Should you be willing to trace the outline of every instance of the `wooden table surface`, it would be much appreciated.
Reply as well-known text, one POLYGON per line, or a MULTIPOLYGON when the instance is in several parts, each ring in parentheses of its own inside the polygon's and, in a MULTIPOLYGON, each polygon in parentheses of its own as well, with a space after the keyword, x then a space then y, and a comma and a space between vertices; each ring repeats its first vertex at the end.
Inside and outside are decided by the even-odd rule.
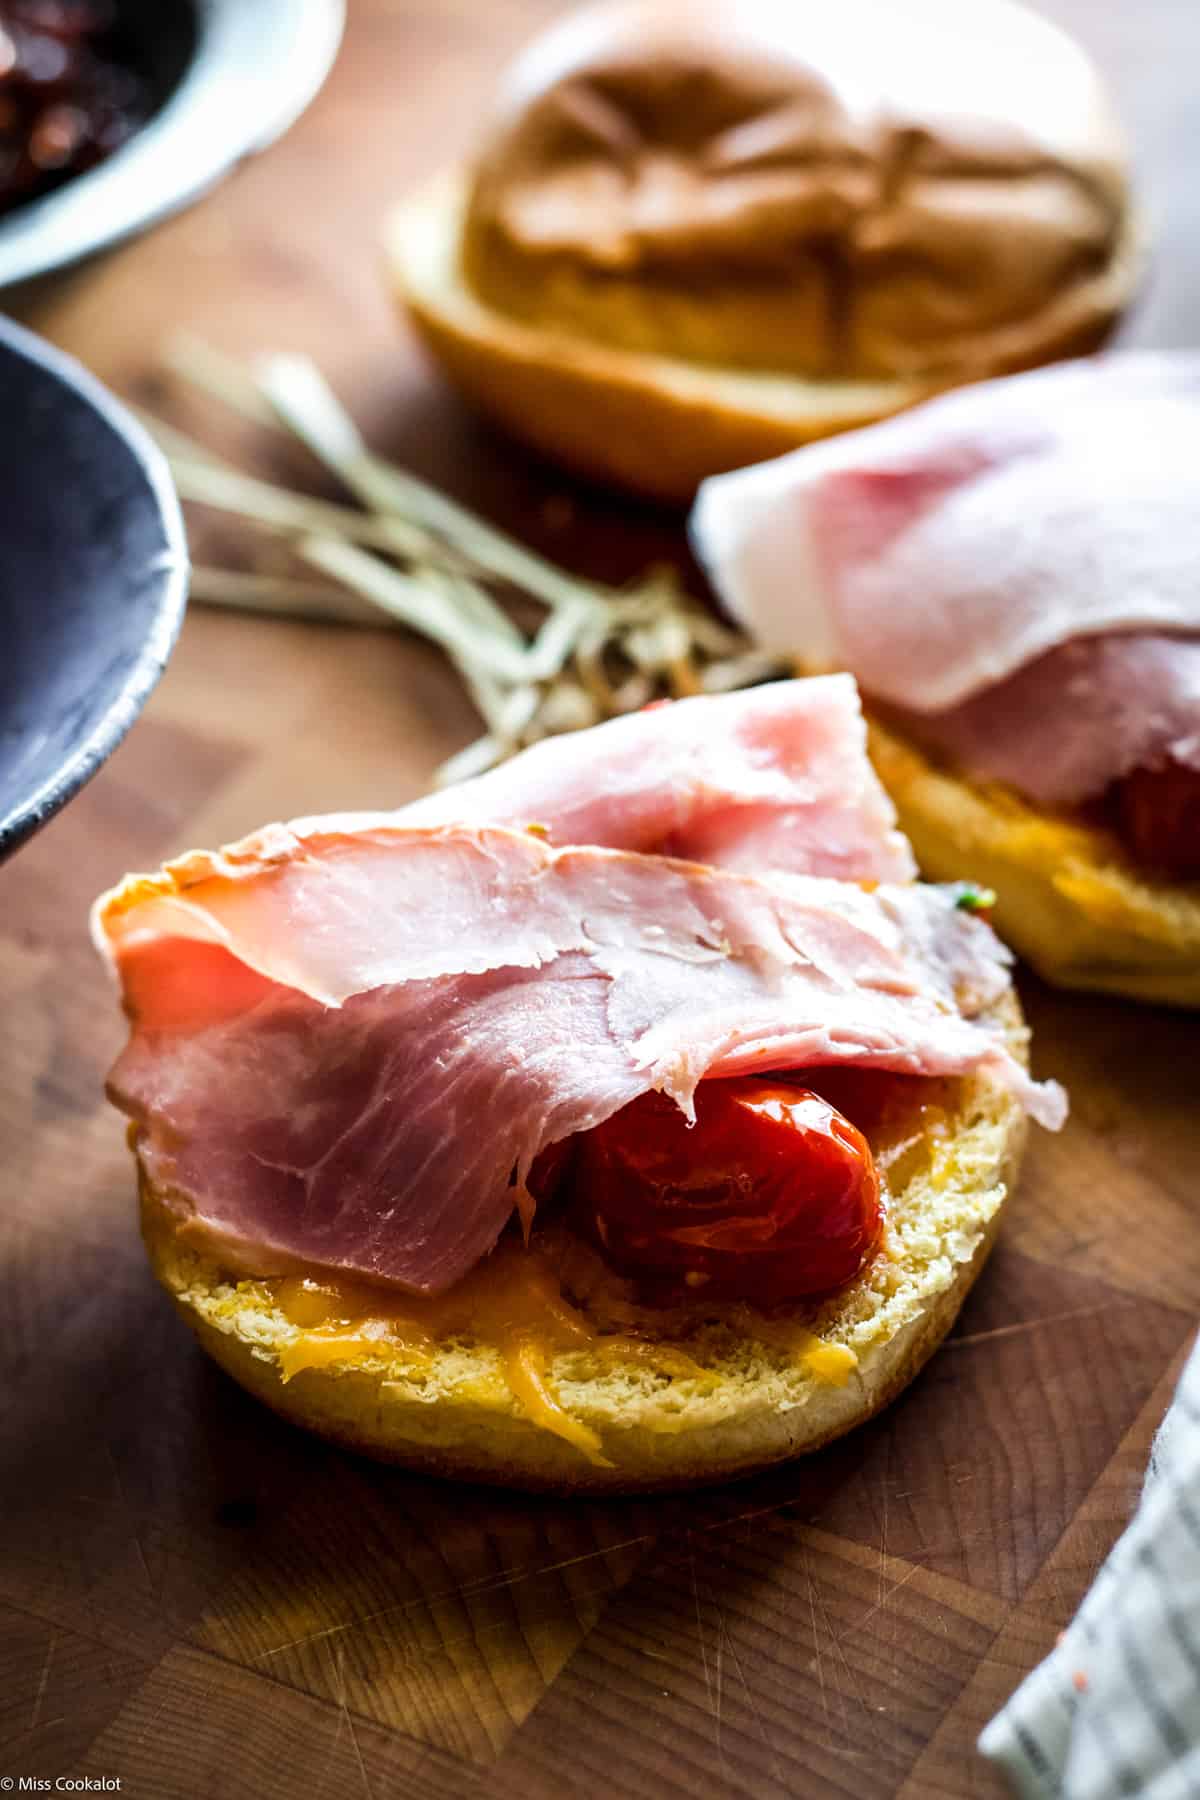
MULTIPOLYGON (((1040 1071, 1068 1081, 1076 1109, 1062 1137, 1038 1136, 1000 1246, 945 1351, 889 1414, 822 1456, 746 1484, 676 1500, 572 1504, 439 1485, 338 1455, 273 1420, 207 1365, 151 1280, 140 1249, 121 1127, 99 1092, 121 1025, 84 933, 87 902, 127 868, 238 835, 274 816, 400 803, 478 726, 438 656, 398 635, 195 612, 146 715, 98 780, 3 872, 0 1049, 0 1337, 0 1774, 111 1776, 145 1799, 388 1796, 995 1795, 999 1782, 971 1753, 978 1729, 1055 1640, 1127 1516, 1200 1303, 1195 1020, 1025 987, 1040 1071)), ((579 568, 615 577, 682 548, 675 522, 577 492, 551 473, 483 432, 446 393, 394 320, 379 282, 377 226, 391 199, 460 148, 504 56, 554 8, 545 0, 352 0, 347 45, 326 91, 291 135, 188 214, 36 298, 26 316, 122 391, 196 423, 154 372, 159 345, 182 325, 233 351, 291 347, 315 353, 372 438, 579 568)), ((1130 338, 1184 343, 1200 306, 1200 15, 1192 0, 1054 0, 1109 68, 1133 126, 1160 241, 1159 268, 1130 338)), ((199 554, 231 553, 230 533, 200 522, 199 554)), ((265 440, 246 452, 265 471, 280 466, 265 440)))

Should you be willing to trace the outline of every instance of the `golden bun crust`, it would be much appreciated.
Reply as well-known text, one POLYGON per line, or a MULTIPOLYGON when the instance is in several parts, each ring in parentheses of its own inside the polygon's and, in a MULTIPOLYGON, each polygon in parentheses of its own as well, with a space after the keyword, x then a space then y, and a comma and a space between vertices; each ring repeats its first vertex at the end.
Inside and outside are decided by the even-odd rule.
MULTIPOLYGON (((463 276, 460 245, 467 190, 464 177, 450 174, 409 199, 392 217, 386 234, 389 281, 418 332, 460 390, 494 421, 547 457, 590 479, 675 505, 688 503, 703 479, 893 415, 953 385, 949 378, 844 379, 805 377, 614 346, 565 329, 526 322, 484 301, 463 276)), ((1086 323, 1063 315, 1047 334, 1035 362, 1080 355, 1098 347, 1135 292, 1143 260, 1139 232, 1131 219, 1118 254, 1098 279, 1095 313, 1086 323)), ((1030 366, 1027 354, 1015 352, 971 371, 972 379, 1030 366)))
POLYGON ((1137 869, 1114 835, 1039 811, 1004 787, 972 783, 936 763, 907 739, 871 720, 870 752, 926 878, 936 881, 968 877, 997 892, 992 916, 996 931, 1048 981, 1068 988, 1106 992, 1171 1006, 1200 1007, 1200 883, 1177 883, 1137 869))
POLYGON ((849 0, 741 0, 612 0, 573 12, 536 38, 510 69, 477 153, 461 239, 466 284, 495 311, 535 326, 611 346, 711 364, 820 379, 960 381, 1048 360, 1065 337, 1094 342, 1111 324, 1112 290, 1105 277, 1123 236, 1129 199, 1126 148, 1103 85, 1084 51, 1060 29, 1013 0, 974 0, 968 17, 958 0, 849 0))
MULTIPOLYGON (((599 1442, 603 1462, 533 1421, 509 1381, 497 1346, 458 1335, 417 1358, 385 1342, 285 1377, 285 1358, 300 1335, 269 1284, 241 1281, 182 1242, 169 1211, 141 1175, 143 1232, 153 1269, 208 1353, 240 1384, 290 1421, 363 1454, 437 1475, 522 1488, 581 1493, 669 1489, 742 1476, 818 1448, 874 1415, 907 1385, 944 1337, 987 1256, 1022 1153, 1027 1121, 1010 1093, 981 1078, 920 1088, 937 1096, 934 1110, 912 1111, 917 1143, 893 1164, 885 1248, 851 1287, 797 1321, 854 1370, 836 1386, 794 1352, 755 1335, 753 1313, 735 1324, 702 1320, 662 1346, 675 1363, 598 1355, 590 1343, 555 1353, 546 1371, 559 1404, 599 1442)), ((1026 1036, 1015 997, 1009 994, 998 1009, 1011 1044, 1022 1055, 1026 1036)))

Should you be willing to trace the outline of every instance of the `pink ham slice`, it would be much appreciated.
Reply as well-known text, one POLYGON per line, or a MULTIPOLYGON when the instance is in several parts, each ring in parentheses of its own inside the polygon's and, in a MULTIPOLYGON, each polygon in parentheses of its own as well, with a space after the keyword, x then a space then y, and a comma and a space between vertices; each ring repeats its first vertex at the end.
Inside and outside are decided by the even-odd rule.
POLYGON ((1003 681, 944 713, 928 715, 899 712, 896 721, 914 737, 978 777, 1005 782, 1037 803, 1051 809, 1070 807, 1102 793, 1111 782, 1168 759, 1200 771, 1200 639, 1142 635, 1082 638, 1056 647, 1003 681))
POLYGON ((851 676, 775 683, 743 692, 660 705, 587 731, 539 743, 482 777, 415 802, 398 815, 407 823, 428 826, 448 823, 543 824, 554 842, 664 853, 757 873, 772 869, 898 882, 916 874, 910 848, 895 826, 895 812, 869 764, 858 692, 851 676))
POLYGON ((109 1080, 112 1099, 144 1128, 143 1153, 189 1231, 238 1266, 262 1275, 313 1264, 434 1294, 453 1284, 491 1248, 511 1213, 515 1191, 542 1146, 597 1124, 651 1086, 666 1089, 687 1109, 699 1078, 834 1062, 931 1075, 985 1070, 1012 1084, 1046 1124, 1061 1122, 1061 1094, 1030 1082, 983 1013, 1008 984, 1006 955, 986 926, 956 910, 950 892, 914 885, 863 890, 845 882, 787 873, 767 880, 649 855, 592 848, 553 850, 533 836, 499 827, 422 828, 334 819, 272 830, 218 855, 191 855, 154 878, 132 878, 97 904, 95 935, 120 976, 134 1031, 109 1080))
POLYGON ((1200 355, 1125 353, 965 388, 875 427, 704 484, 691 523, 697 546, 730 610, 763 643, 853 671, 867 693, 919 719, 921 734, 980 773, 995 774, 1046 804, 1069 804, 1098 793, 1129 770, 1169 756, 1194 763, 1200 727, 1196 653, 1200 629, 1200 355))

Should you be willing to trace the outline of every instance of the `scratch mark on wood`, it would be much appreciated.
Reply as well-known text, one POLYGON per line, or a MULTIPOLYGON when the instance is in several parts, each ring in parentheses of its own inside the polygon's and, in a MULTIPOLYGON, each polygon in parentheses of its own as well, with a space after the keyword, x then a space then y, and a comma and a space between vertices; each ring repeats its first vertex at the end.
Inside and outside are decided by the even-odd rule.
POLYGON ((322 1766, 319 1786, 313 1790, 312 1800, 320 1800, 320 1796, 324 1791, 330 1767, 337 1751, 348 1714, 347 1708, 343 1705, 336 1710, 336 1725, 332 1741, 322 1766))
POLYGON ((52 1630, 35 1695, 28 1731, 33 1732, 37 1726, 45 1694, 52 1657, 57 1642, 58 1632, 52 1630))
POLYGON ((772 1775, 783 1786, 784 1782, 782 1767, 774 1744, 746 1676, 734 1642, 722 1616, 721 1629, 723 1641, 728 1643, 729 1651, 762 1742, 769 1756, 772 1775))
POLYGON ((724 1645, 728 1634, 724 1614, 717 1604, 717 1633, 715 1651, 715 1689, 716 1703, 715 1712, 716 1734, 716 1746, 719 1761, 724 1768, 724 1756, 722 1732, 723 1712, 723 1679, 724 1645))
POLYGON ((122 1510, 128 1521, 130 1534, 145 1578, 147 1592, 157 1605, 159 1597, 156 1593, 137 1528, 137 1520, 129 1501, 117 1460, 107 1437, 104 1441, 104 1449, 112 1470, 122 1510))
POLYGON ((919 1572, 919 1565, 912 1565, 906 1573, 889 1588, 881 1594, 876 1603, 870 1607, 864 1615, 842 1634, 842 1642, 846 1641, 865 1627, 892 1599, 901 1588, 919 1572))
MULTIPOLYGON (((891 1487, 890 1488, 893 1441, 889 1432, 886 1442, 885 1458, 881 1489, 881 1506, 880 1537, 877 1574, 877 1597, 874 1613, 878 1613, 883 1608, 885 1591, 885 1579, 891 1487)), ((893 1679, 895 1674, 895 1634, 893 1634, 893 1679)))
POLYGON ((1009 1337, 1023 1335, 1035 1330, 1101 1314, 1107 1315, 1136 1304, 1132 1301, 1115 1300, 1100 1306, 1092 1306, 1023 1321, 977 1333, 951 1337, 945 1340, 945 1348, 958 1348, 1009 1337))
POLYGON ((263 1651, 252 1658, 252 1662, 265 1662, 293 1650, 324 1641, 336 1636, 352 1632, 382 1615, 376 1614, 363 1618, 349 1620, 334 1626, 315 1629, 301 1634, 269 1650, 263 1651))
POLYGON ((344 1703, 344 1674, 339 1662, 338 1673, 343 1691, 341 1702, 336 1711, 336 1724, 332 1741, 327 1750, 321 1767, 319 1784, 312 1790, 311 1800, 319 1800, 325 1789, 329 1771, 340 1742, 347 1715, 344 1703))
POLYGON ((589 1561, 608 1557, 624 1550, 637 1548, 655 1543, 655 1534, 643 1533, 614 1545, 606 1545, 549 1563, 525 1564, 482 1577, 448 1591, 446 1596, 484 1593, 518 1584, 522 1581, 556 1573, 589 1561))
POLYGON ((139 1731, 133 1746, 133 1760, 136 1760, 137 1753, 150 1735, 152 1731, 166 1711, 173 1697, 170 1687, 139 1731))
MULTIPOLYGON (((646 1533, 617 1544, 595 1549, 548 1564, 525 1564, 496 1573, 490 1573, 474 1580, 380 1608, 339 1624, 304 1634, 283 1644, 259 1653, 253 1660, 257 1662, 265 1661, 306 1644, 341 1634, 388 1619, 433 1608, 443 1600, 480 1598, 518 1584, 522 1581, 556 1573, 623 1550, 655 1542, 653 1534, 646 1533)), ((612 1591, 610 1587, 604 1586, 594 1591, 601 1593, 612 1591)))
MULTIPOLYGON (((815 1586, 810 1576, 810 1603, 813 1609, 814 1635, 816 1631, 815 1611, 818 1603, 828 1638, 841 1662, 847 1682, 857 1700, 865 1722, 869 1727, 871 1736, 878 1745, 879 1739, 878 1723, 870 1708, 858 1677, 845 1654, 842 1639, 837 1632, 828 1611, 823 1594, 815 1586)), ((849 1739, 852 1735, 848 1695, 841 1690, 835 1688, 841 1702, 843 1735, 849 1739)), ((829 1747, 840 1749, 830 1737, 829 1747)), ((822 1675, 822 1691, 824 1696, 824 1680, 822 1675)))
POLYGON ((337 1657, 338 1681, 339 1686, 338 1703, 341 1712, 344 1716, 359 1769, 363 1790, 367 1800, 375 1800, 366 1769, 353 1717, 347 1705, 345 1687, 345 1657, 344 1646, 339 1646, 337 1657))
MULTIPOLYGON (((715 1715, 713 1685, 708 1659, 705 1634, 700 1605, 694 1549, 689 1536, 688 1545, 698 1638, 709 1711, 715 1715)), ((718 1748, 719 1746, 719 1719, 718 1721, 718 1748)))
POLYGON ((374 1800, 373 1791, 367 1773, 352 1714, 344 1707, 347 1722, 352 1744, 354 1749, 365 1794, 368 1800, 374 1800))
MULTIPOLYGON (((106 1679, 111 1683, 115 1678, 113 1667, 109 1656, 110 1647, 103 1637, 88 1633, 76 1622, 72 1622, 69 1628, 71 1636, 93 1647, 106 1659, 104 1664, 106 1679)), ((51 1630, 58 1630, 57 1622, 37 1609, 22 1605, 10 1596, 5 1596, 3 1603, 7 1610, 51 1630)), ((144 1656, 134 1653, 131 1659, 148 1671, 153 1667, 152 1662, 144 1656)))
POLYGON ((718 1620, 715 1653, 715 1675, 710 1668, 705 1631, 701 1606, 693 1541, 689 1532, 688 1548, 699 1643, 709 1709, 714 1723, 714 1740, 717 1757, 722 1773, 727 1772, 723 1745, 722 1722, 723 1678, 722 1670, 723 1660, 722 1639, 726 1634, 724 1614, 714 1600, 718 1620))
POLYGON ((803 1552, 803 1563, 808 1592, 814 1657, 826 1734, 826 1743, 829 1748, 834 1746, 821 1644, 821 1635, 817 1618, 816 1591, 807 1546, 803 1552))
POLYGON ((779 1514, 795 1502, 789 1499, 775 1502, 765 1506, 755 1508, 727 1517, 715 1520, 695 1528, 696 1533, 715 1533, 731 1529, 740 1524, 748 1523, 760 1518, 779 1514))
MULTIPOLYGON (((873 1708, 868 1701, 857 1673, 851 1665, 843 1647, 843 1638, 836 1633, 826 1613, 826 1621, 834 1648, 841 1662, 848 1683, 858 1701, 863 1723, 869 1728, 869 1732, 876 1745, 881 1744, 879 1723, 873 1708)), ((848 1737, 851 1733, 851 1727, 847 1697, 842 1695, 844 1729, 848 1737)))
MULTIPOLYGON (((386 1665, 391 1671, 399 1671, 418 1663, 427 1663, 433 1655, 447 1654, 465 1646, 473 1646, 487 1656, 485 1640, 520 1633, 527 1644, 526 1627, 561 1620, 561 1612, 552 1607, 528 1614, 524 1625, 508 1616, 491 1624, 475 1624, 469 1629, 449 1636, 439 1631, 435 1642, 419 1640, 402 1652, 393 1640, 387 1647, 391 1652, 386 1665)), ((352 1630, 364 1624, 366 1620, 355 1620, 346 1624, 308 1633, 270 1651, 260 1652, 250 1663, 259 1663, 283 1654, 288 1650, 327 1640, 335 1634, 352 1630)), ((579 1597, 584 1600, 603 1597, 610 1592, 608 1588, 598 1588, 579 1597)))

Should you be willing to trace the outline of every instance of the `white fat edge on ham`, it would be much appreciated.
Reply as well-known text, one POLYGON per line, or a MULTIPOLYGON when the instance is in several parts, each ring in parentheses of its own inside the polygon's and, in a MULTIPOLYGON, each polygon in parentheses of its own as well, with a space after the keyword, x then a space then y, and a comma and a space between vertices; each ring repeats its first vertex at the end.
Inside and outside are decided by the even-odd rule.
POLYGON ((1200 526, 1200 354, 1126 353, 1091 359, 963 388, 882 423, 704 483, 690 521, 693 542, 726 606, 750 633, 766 646, 793 651, 815 665, 849 668, 868 694, 914 712, 933 715, 970 699, 1059 645, 1080 637, 1114 633, 1200 633, 1200 584, 1194 579, 1200 526))
POLYGON ((513 1209, 514 1188, 545 1144, 593 1126, 652 1086, 668 1090, 687 1111, 699 1078, 831 1061, 929 1075, 987 1070, 1011 1084, 1043 1123, 1061 1122, 1062 1096, 1030 1082, 991 1025, 958 1009, 985 1007, 1007 987, 1007 956, 987 927, 955 910, 950 893, 917 885, 866 891, 825 877, 755 878, 650 856, 586 848, 559 850, 505 828, 413 830, 373 823, 356 836, 334 819, 272 832, 210 859, 194 855, 157 880, 125 885, 99 904, 95 929, 122 979, 134 1033, 109 1082, 114 1099, 144 1127, 143 1151, 157 1180, 181 1199, 191 1229, 264 1272, 308 1262, 368 1274, 428 1292, 453 1284, 491 1247, 513 1209))
POLYGON ((895 811, 867 759, 865 728, 856 686, 850 676, 836 675, 809 681, 782 681, 727 695, 684 699, 606 722, 596 728, 540 742, 478 778, 417 800, 400 811, 398 821, 415 826, 476 823, 544 826, 553 842, 665 853, 755 873, 778 869, 861 880, 903 881, 916 874, 911 849, 895 824, 895 811))

